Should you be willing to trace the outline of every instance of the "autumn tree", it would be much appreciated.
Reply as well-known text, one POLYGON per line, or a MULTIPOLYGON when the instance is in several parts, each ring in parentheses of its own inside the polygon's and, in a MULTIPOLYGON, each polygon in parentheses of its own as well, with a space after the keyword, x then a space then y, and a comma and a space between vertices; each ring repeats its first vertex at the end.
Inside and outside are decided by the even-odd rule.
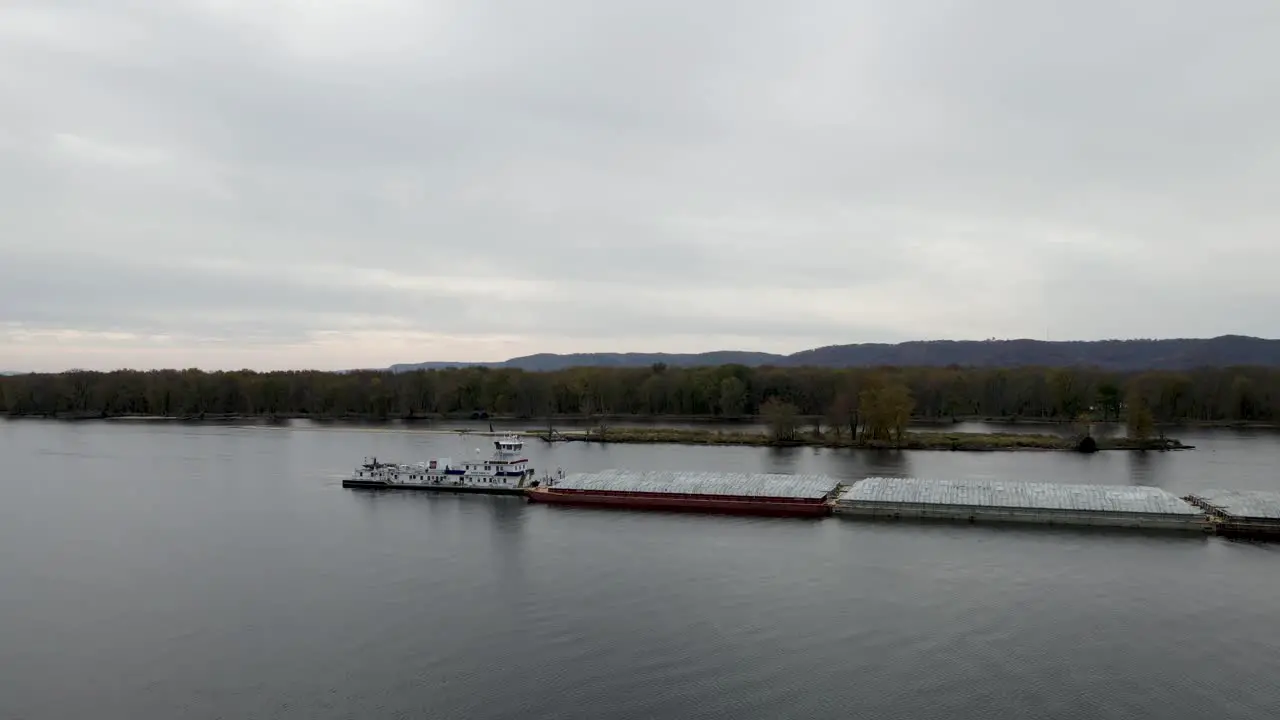
POLYGON ((887 379, 882 377, 876 379, 860 394, 859 403, 864 419, 864 439, 885 441, 890 440, 899 443, 904 439, 906 427, 910 419, 914 404, 910 389, 898 379, 887 379))
POLYGON ((915 404, 914 400, 908 387, 899 381, 889 385, 884 391, 881 400, 896 442, 901 443, 904 438, 915 404))
POLYGON ((828 423, 835 429, 838 439, 841 434, 841 428, 847 427, 851 441, 857 439, 860 420, 860 391, 864 381, 858 374, 851 374, 837 379, 837 387, 832 401, 826 411, 828 423))
POLYGON ((1128 437, 1138 441, 1146 441, 1151 437, 1154 427, 1154 418, 1143 396, 1138 391, 1131 391, 1126 398, 1126 421, 1128 437))
POLYGON ((767 399, 761 406, 761 414, 766 420, 771 437, 776 441, 792 441, 797 438, 799 427, 797 407, 792 403, 782 400, 775 396, 767 399))

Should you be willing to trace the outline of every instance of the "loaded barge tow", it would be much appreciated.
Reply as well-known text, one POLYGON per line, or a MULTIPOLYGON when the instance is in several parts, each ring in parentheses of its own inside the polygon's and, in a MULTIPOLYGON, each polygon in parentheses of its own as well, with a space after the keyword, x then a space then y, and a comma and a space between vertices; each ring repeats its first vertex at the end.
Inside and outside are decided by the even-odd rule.
POLYGON ((579 473, 538 483, 525 492, 530 502, 623 509, 676 511, 783 517, 822 517, 830 514, 837 482, 827 476, 744 473, 646 472, 610 470, 597 473, 579 473))
POLYGON ((510 434, 494 440, 494 451, 489 459, 456 463, 449 458, 436 458, 413 464, 384 463, 370 457, 342 482, 342 487, 354 489, 396 489, 521 496, 533 482, 534 470, 523 456, 524 442, 515 435, 510 434))
POLYGON ((928 520, 1055 526, 1087 526, 1171 531, 1280 541, 1280 493, 1260 491, 1206 490, 1180 497, 1155 487, 961 479, 954 480, 872 477, 845 483, 825 475, 610 470, 566 475, 561 471, 535 479, 518 436, 508 435, 495 441, 493 458, 455 464, 445 457, 406 466, 369 459, 341 484, 344 488, 416 490, 522 496, 532 503, 599 508, 807 518, 835 515, 851 519, 928 520))

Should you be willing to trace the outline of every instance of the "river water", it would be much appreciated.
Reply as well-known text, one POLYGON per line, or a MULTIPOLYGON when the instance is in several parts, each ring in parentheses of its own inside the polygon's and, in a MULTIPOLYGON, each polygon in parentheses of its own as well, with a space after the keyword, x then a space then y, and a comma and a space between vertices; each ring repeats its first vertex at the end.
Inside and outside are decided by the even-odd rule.
MULTIPOLYGON (((366 454, 404 461, 473 454, 486 438, 428 434, 397 426, 229 426, 88 422, 0 421, 0 718, 762 718, 1274 718, 1280 710, 1280 545, 1099 531, 743 518, 608 511, 529 505, 520 499, 343 490, 339 478, 366 454)), ((1211 486, 1280 489, 1280 435, 1263 432, 1177 432, 1197 450, 1177 453, 977 453, 531 444, 528 452, 538 470, 623 468, 821 472, 852 479, 876 474, 1156 485, 1178 493, 1211 486)))

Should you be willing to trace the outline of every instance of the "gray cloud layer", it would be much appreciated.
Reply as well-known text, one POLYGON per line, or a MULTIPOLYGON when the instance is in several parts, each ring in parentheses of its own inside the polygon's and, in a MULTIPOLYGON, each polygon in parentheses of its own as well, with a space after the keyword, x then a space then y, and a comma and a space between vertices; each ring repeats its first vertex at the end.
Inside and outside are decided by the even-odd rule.
POLYGON ((978 4, 831 2, 487 2, 192 0, 155 1, 13 0, 0 12, 0 368, 144 365, 344 367, 426 359, 493 359, 533 351, 755 349, 787 351, 819 344, 928 337, 1275 335, 1280 255, 1280 7, 1270 0, 1237 0, 1227 4, 990 2, 978 4))

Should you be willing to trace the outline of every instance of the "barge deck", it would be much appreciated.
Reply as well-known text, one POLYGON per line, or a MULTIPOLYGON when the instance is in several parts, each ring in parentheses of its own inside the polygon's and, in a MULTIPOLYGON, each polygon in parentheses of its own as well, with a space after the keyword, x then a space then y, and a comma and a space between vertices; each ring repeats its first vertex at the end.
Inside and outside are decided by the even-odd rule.
POLYGON ((1173 494, 1151 487, 978 480, 926 480, 911 478, 868 478, 857 482, 841 494, 833 507, 836 515, 882 519, 936 519, 969 522, 992 522, 1071 526, 1092 526, 1205 533, 1213 529, 1204 512, 1173 494))
POLYGON ((529 490, 528 497, 531 502, 619 509, 672 511, 786 517, 823 517, 830 513, 830 501, 839 482, 833 478, 820 475, 795 475, 748 473, 642 472, 610 470, 597 473, 578 473, 529 490))
POLYGON ((1186 495, 1185 500, 1206 512, 1217 533, 1227 537, 1280 540, 1280 493, 1273 492, 1217 489, 1211 489, 1186 495))

